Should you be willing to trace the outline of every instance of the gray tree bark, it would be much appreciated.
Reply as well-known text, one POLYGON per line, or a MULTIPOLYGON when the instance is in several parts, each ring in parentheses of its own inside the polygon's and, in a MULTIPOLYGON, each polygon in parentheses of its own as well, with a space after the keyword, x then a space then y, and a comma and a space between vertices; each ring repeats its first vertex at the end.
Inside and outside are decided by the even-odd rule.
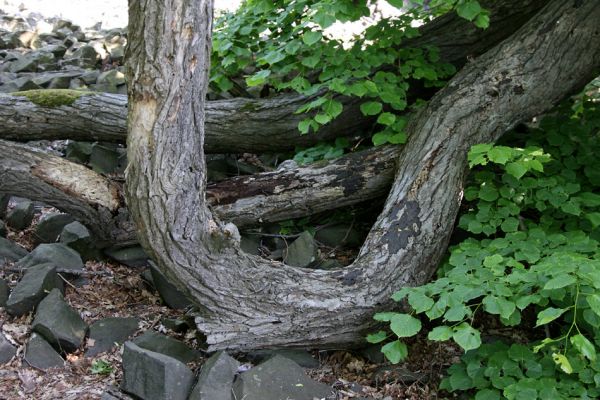
POLYGON ((221 223, 210 211, 205 196, 205 167, 203 151, 204 109, 210 42, 212 5, 209 0, 149 1, 130 3, 129 104, 128 167, 126 197, 142 243, 157 262, 160 269, 202 309, 195 322, 206 336, 209 349, 305 346, 323 347, 359 342, 372 323, 372 313, 390 305, 390 295, 402 286, 421 284, 429 278, 443 253, 460 203, 468 148, 477 143, 495 141, 501 134, 519 122, 540 114, 593 78, 600 63, 600 8, 595 0, 552 0, 513 36, 467 65, 441 90, 407 127, 412 136, 398 160, 397 174, 386 204, 353 265, 339 271, 315 271, 290 267, 242 253, 236 226, 221 223))
MULTIPOLYGON (((364 134, 373 122, 361 116, 357 99, 339 97, 344 104, 344 112, 331 123, 321 128, 316 134, 300 135, 296 126, 306 116, 293 114, 297 109, 308 101, 306 97, 295 95, 283 95, 270 99, 236 99, 206 102, 205 141, 204 151, 208 153, 274 152, 292 150, 297 146, 308 147, 322 141, 345 135, 364 134)), ((92 93, 81 97, 72 104, 50 108, 38 106, 21 96, 0 95, 0 138, 19 141, 68 139, 90 141, 125 142, 126 132, 127 100, 123 95, 92 93)), ((434 46, 440 48, 441 59, 460 68, 468 58, 481 54, 511 34, 534 14, 545 2, 540 0, 517 1, 490 1, 485 5, 492 11, 490 28, 482 32, 469 22, 451 13, 420 28, 422 35, 405 43, 406 47, 434 46)))

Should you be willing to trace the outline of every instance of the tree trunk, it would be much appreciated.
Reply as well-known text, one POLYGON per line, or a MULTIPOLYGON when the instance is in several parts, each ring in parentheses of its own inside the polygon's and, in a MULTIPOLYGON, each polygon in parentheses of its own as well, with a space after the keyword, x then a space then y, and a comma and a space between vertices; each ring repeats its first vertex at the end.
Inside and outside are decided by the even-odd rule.
POLYGON ((466 152, 472 144, 494 141, 509 128, 542 113, 593 78, 600 63, 600 9, 594 0, 554 0, 507 40, 466 66, 440 91, 409 125, 410 139, 400 157, 397 176, 383 210, 353 265, 338 271, 316 271, 291 267, 245 254, 240 250, 237 230, 233 224, 223 224, 210 213, 205 196, 205 166, 203 153, 204 107, 210 44, 210 0, 184 0, 169 2, 147 0, 142 9, 139 2, 130 1, 129 94, 129 123, 126 197, 142 243, 164 273, 192 298, 202 311, 196 318, 197 327, 206 335, 209 349, 299 346, 330 346, 362 341, 365 329, 372 327, 372 313, 389 306, 391 293, 403 286, 421 284, 429 278, 444 252, 459 205, 466 169, 466 152))
MULTIPOLYGON (((205 152, 212 153, 274 152, 292 150, 296 147, 307 147, 343 135, 347 136, 367 132, 372 122, 361 115, 358 100, 344 97, 339 98, 344 104, 344 112, 331 123, 321 128, 316 134, 300 135, 296 126, 306 116, 293 114, 297 109, 308 101, 306 97, 295 95, 282 95, 272 99, 237 99, 206 102, 205 152)), ((37 105, 22 96, 0 95, 0 138, 19 141, 69 139, 87 141, 125 142, 127 103, 125 95, 91 93, 80 97, 73 103, 50 108, 37 105)), ((487 6, 491 11, 492 23, 489 29, 482 31, 469 22, 451 13, 420 28, 422 36, 403 43, 407 47, 435 46, 439 48, 442 59, 458 67, 462 66, 467 58, 477 56, 510 35, 545 3, 540 0, 529 0, 518 2, 505 0, 489 2, 487 6)))
MULTIPOLYGON (((221 182, 208 185, 206 193, 208 203, 221 220, 230 221, 241 227, 302 217, 384 196, 390 188, 400 147, 386 146, 350 154, 329 162, 322 162, 303 167, 232 178, 221 182)), ((0 160, 0 193, 7 193, 45 202, 74 216, 94 233, 99 240, 99 245, 118 245, 131 244, 137 241, 134 228, 124 204, 121 184, 67 160, 21 144, 0 140, 0 154, 5 154, 0 160)))

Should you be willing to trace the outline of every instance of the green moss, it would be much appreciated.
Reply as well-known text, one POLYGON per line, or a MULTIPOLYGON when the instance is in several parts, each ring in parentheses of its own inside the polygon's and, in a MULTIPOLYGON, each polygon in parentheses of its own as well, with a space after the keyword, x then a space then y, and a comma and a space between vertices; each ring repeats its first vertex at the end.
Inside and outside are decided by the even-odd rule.
POLYGON ((39 90, 32 90, 17 92, 13 92, 12 95, 25 97, 34 104, 44 107, 58 107, 62 105, 70 105, 74 103, 76 99, 83 95, 91 93, 83 91, 66 89, 41 89, 39 90))

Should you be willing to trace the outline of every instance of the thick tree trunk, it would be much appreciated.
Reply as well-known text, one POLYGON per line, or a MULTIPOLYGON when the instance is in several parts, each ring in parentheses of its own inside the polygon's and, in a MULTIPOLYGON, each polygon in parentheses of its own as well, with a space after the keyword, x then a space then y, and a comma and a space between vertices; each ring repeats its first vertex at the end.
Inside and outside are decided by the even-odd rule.
MULTIPOLYGON (((347 155, 333 161, 317 163, 310 166, 231 178, 221 182, 208 185, 206 193, 208 203, 219 218, 241 227, 302 217, 384 196, 388 192, 393 180, 396 159, 399 153, 400 147, 387 146, 347 155)), ((0 193, 7 193, 45 202, 73 215, 92 230, 102 244, 110 245, 129 244, 137 241, 134 228, 124 204, 121 184, 67 160, 21 144, 0 140, 0 153, 4 155, 0 160, 0 193)))
MULTIPOLYGON (((307 97, 293 95, 284 95, 271 99, 237 99, 206 102, 205 152, 213 153, 274 152, 308 146, 343 135, 351 135, 367 131, 372 122, 361 116, 358 100, 340 97, 345 106, 344 112, 331 123, 321 128, 316 134, 300 135, 297 128, 298 122, 306 117, 293 114, 299 107, 307 102, 307 97)), ((77 99, 73 104, 49 108, 36 105, 22 96, 0 95, 0 139, 24 141, 47 139, 69 139, 87 141, 124 142, 126 133, 127 99, 123 95, 90 93, 77 99)), ((422 35, 403 44, 408 47, 435 46, 439 48, 442 59, 459 67, 463 65, 466 59, 481 54, 514 32, 545 3, 540 0, 529 0, 518 2, 505 0, 491 2, 487 5, 492 13, 492 23, 489 29, 482 31, 452 13, 421 27, 422 35)))
POLYGON ((193 299, 202 310, 195 323, 206 334, 209 349, 293 346, 327 346, 362 341, 364 330, 372 326, 372 313, 390 304, 389 296, 401 286, 420 284, 428 279, 443 253, 460 203, 468 148, 473 144, 493 141, 515 124, 540 114, 591 79, 600 65, 600 8, 595 0, 552 0, 543 10, 507 40, 469 64, 439 92, 408 127, 411 137, 399 160, 397 176, 385 206, 354 263, 341 271, 315 271, 291 267, 244 254, 239 247, 237 229, 231 224, 223 225, 210 213, 205 197, 205 165, 203 155, 204 99, 208 69, 211 4, 209 0, 184 0, 169 2, 147 0, 141 9, 139 1, 130 2, 129 100, 130 104, 128 150, 130 165, 127 171, 126 197, 144 247, 152 254, 160 269, 193 299))

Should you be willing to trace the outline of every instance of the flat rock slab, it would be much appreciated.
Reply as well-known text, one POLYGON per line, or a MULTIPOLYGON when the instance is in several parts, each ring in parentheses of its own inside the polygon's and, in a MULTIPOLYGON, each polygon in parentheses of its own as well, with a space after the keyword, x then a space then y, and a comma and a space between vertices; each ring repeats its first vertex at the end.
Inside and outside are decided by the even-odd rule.
POLYGON ((278 355, 273 357, 261 364, 241 374, 234 384, 234 394, 236 399, 253 400, 279 400, 283 399, 292 400, 307 400, 332 398, 333 392, 332 388, 324 384, 315 381, 311 379, 305 374, 304 369, 294 362, 284 357, 278 355))
POLYGON ((240 363, 225 352, 217 352, 208 359, 202 366, 197 382, 188 400, 232 400, 232 392, 233 382, 238 370, 240 363))
POLYGON ((89 341, 94 343, 85 352, 85 356, 93 356, 111 349, 117 344, 123 343, 138 329, 139 319, 131 317, 126 318, 110 317, 94 322, 89 329, 89 341))
POLYGON ((32 330, 43 336, 56 350, 68 353, 73 351, 81 346, 85 337, 87 330, 87 326, 78 313, 65 302, 61 292, 57 289, 53 289, 39 304, 32 326, 32 330))
POLYGON ((52 243, 56 242, 61 232, 66 225, 74 221, 73 217, 67 214, 61 213, 48 213, 41 218, 35 229, 35 237, 34 237, 36 244, 43 243, 52 243))
POLYGON ((33 332, 27 344, 24 359, 30 366, 41 369, 45 369, 62 366, 64 365, 64 360, 46 340, 36 333, 33 332))
POLYGON ((6 305, 7 300, 10 294, 10 290, 8 286, 8 285, 4 279, 0 278, 0 307, 5 307, 6 305))
POLYGON ((194 379, 193 373, 186 365, 174 358, 141 348, 131 341, 125 342, 122 360, 123 369, 122 390, 146 400, 186 400, 191 389, 194 379))
POLYGON ((17 230, 22 230, 28 227, 31 223, 33 219, 34 215, 34 206, 33 202, 29 201, 23 201, 17 203, 14 208, 7 213, 6 217, 6 221, 7 225, 17 230))
POLYGON ((196 350, 192 349, 182 342, 173 338, 157 333, 151 331, 147 331, 142 335, 134 339, 133 343, 142 348, 169 356, 178 360, 183 363, 191 362, 200 358, 201 354, 196 350))
POLYGON ((152 278, 152 282, 154 286, 159 293, 160 296, 167 306, 173 309, 183 309, 191 305, 191 302, 185 297, 183 293, 176 288, 173 284, 169 282, 166 278, 154 265, 150 269, 152 278))
POLYGON ((56 288, 63 292, 63 282, 56 272, 56 266, 50 263, 46 263, 30 267, 23 277, 17 284, 8 298, 6 305, 6 309, 8 313, 14 316, 21 316, 33 310, 52 289, 56 288))
POLYGON ((28 255, 29 253, 26 249, 20 246, 14 242, 3 237, 0 237, 0 262, 12 262, 17 261, 28 255))
POLYGON ((6 237, 7 233, 7 231, 5 223, 3 220, 0 220, 0 237, 6 237))
POLYGON ((118 248, 114 248, 106 249, 104 252, 107 256, 122 264, 126 265, 130 267, 138 267, 147 266, 148 264, 149 257, 144 251, 141 246, 132 246, 134 247, 118 248))
POLYGON ((304 350, 284 349, 279 350, 259 350, 249 353, 248 356, 254 363, 259 363, 278 355, 284 357, 293 361, 300 366, 304 368, 317 368, 320 366, 320 362, 311 355, 308 351, 304 350))
POLYGON ((78 252, 83 259, 87 260, 100 258, 100 253, 96 247, 92 236, 88 229, 84 225, 77 221, 73 221, 65 226, 60 234, 59 241, 78 252))
POLYGON ((312 263, 317 260, 318 254, 317 246, 312 236, 309 232, 305 231, 291 244, 287 250, 284 262, 289 265, 297 267, 307 267, 312 263))
POLYGON ((16 354, 16 347, 9 342, 1 332, 0 334, 0 364, 4 364, 9 362, 16 354))
POLYGON ((17 262, 17 266, 24 268, 28 268, 35 265, 46 263, 52 263, 56 265, 58 270, 73 270, 80 271, 85 267, 80 256, 76 251, 61 243, 52 243, 50 244, 42 244, 38 246, 29 254, 17 262))

